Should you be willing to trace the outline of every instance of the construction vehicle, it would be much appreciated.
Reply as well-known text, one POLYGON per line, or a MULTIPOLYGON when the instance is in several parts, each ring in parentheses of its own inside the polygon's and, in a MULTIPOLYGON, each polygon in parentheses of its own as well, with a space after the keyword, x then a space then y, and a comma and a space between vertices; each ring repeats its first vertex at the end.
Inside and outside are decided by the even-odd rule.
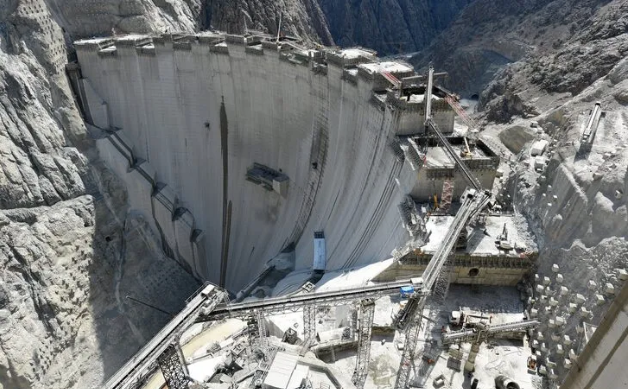
POLYGON ((472 158, 473 155, 469 146, 469 144, 466 137, 463 137, 465 147, 461 152, 461 157, 466 158, 472 158))
POLYGON ((468 310, 464 311, 461 310, 451 311, 449 318, 449 323, 454 326, 474 327, 479 324, 486 324, 490 323, 490 316, 483 314, 480 312, 472 311, 468 310))

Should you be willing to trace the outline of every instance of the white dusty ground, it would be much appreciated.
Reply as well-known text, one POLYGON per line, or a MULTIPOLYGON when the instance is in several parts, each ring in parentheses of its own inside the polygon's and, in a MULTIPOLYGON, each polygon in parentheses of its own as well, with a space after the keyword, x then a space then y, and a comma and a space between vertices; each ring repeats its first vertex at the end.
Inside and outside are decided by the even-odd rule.
MULTIPOLYGON (((421 333, 418 350, 423 350, 426 338, 435 341, 433 350, 437 350, 442 326, 446 323, 448 313, 461 307, 482 311, 493 316, 492 323, 517 321, 523 319, 523 305, 520 300, 519 293, 515 288, 497 287, 481 287, 477 289, 456 285, 451 287, 449 295, 438 316, 438 324, 429 324, 428 320, 423 321, 424 329, 421 333)), ((514 378, 526 388, 532 388, 531 382, 537 378, 527 373, 526 365, 527 359, 530 353, 526 343, 498 340, 482 346, 477 358, 476 371, 472 377, 480 379, 480 388, 492 388, 494 376, 504 374, 514 378)), ((371 360, 365 388, 393 388, 402 352, 397 346, 403 337, 398 332, 394 337, 375 335, 371 344, 371 360)), ((426 388, 433 388, 432 380, 443 373, 449 383, 445 388, 469 388, 470 380, 464 373, 447 368, 447 354, 443 351, 434 365, 415 365, 416 369, 427 366, 431 366, 428 372, 428 380, 423 379, 426 388)), ((343 371, 353 371, 355 364, 355 351, 336 352, 337 361, 333 364, 343 371)), ((376 314, 382 312, 384 317, 399 307, 399 298, 377 300, 376 314)), ((466 344, 462 347, 465 351, 465 360, 470 345, 466 344)))

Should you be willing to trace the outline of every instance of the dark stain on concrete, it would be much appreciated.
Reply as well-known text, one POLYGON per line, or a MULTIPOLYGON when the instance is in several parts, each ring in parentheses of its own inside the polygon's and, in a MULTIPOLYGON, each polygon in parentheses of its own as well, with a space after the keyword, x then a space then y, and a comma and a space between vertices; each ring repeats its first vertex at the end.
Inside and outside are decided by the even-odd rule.
POLYGON ((228 122, 223 95, 220 110, 221 149, 223 166, 223 208, 222 239, 220 274, 219 285, 224 288, 226 281, 226 277, 229 246, 229 239, 231 219, 231 203, 228 199, 228 122))

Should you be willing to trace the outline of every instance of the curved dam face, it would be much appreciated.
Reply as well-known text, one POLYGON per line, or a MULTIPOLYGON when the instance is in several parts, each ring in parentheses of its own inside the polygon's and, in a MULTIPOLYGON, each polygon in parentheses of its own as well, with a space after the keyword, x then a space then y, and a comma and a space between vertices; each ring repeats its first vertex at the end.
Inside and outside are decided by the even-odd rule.
MULTIPOLYGON (((398 135, 421 123, 419 110, 405 111, 386 103, 386 81, 377 70, 376 58, 368 51, 354 49, 334 52, 302 49, 293 44, 281 44, 252 37, 206 34, 173 39, 170 35, 159 37, 131 36, 112 39, 97 39, 75 42, 82 75, 75 78, 87 123, 92 123, 101 157, 123 178, 127 186, 131 207, 142 212, 165 240, 166 249, 197 276, 238 290, 262 271, 267 261, 294 243, 297 270, 312 265, 314 231, 325 230, 328 270, 375 262, 390 257, 392 251, 410 240, 397 207, 411 191, 417 174, 391 147, 398 135), (368 64, 358 69, 354 66, 360 62, 368 64)), ((397 71, 412 72, 403 66, 397 71)))

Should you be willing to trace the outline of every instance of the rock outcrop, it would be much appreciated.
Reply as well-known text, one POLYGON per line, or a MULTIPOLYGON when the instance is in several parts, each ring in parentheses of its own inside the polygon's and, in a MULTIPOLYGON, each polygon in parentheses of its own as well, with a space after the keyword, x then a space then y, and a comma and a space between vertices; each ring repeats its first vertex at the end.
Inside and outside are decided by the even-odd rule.
POLYGON ((579 31, 584 31, 592 22, 592 17, 599 8, 610 0, 533 0, 518 2, 503 0, 478 0, 467 6, 454 23, 432 42, 428 49, 420 53, 411 60, 417 67, 424 67, 431 62, 438 68, 449 72, 445 85, 465 96, 479 95, 496 74, 507 64, 522 60, 528 56, 536 56, 554 52, 561 47, 579 31))
POLYGON ((240 0, 236 1, 224 0, 204 0, 201 15, 201 24, 204 29, 215 29, 241 35, 247 30, 257 30, 277 34, 281 21, 281 33, 287 35, 298 36, 304 40, 319 41, 327 45, 332 44, 334 40, 329 30, 326 18, 322 11, 318 0, 289 0, 277 1, 255 0, 240 0))
POLYGON ((110 33, 112 28, 124 31, 142 30, 171 26, 178 29, 193 28, 195 20, 188 15, 201 10, 178 2, 158 2, 81 1, 4 1, 0 2, 0 237, 0 389, 53 388, 96 388, 168 320, 168 316, 127 300, 127 294, 175 313, 199 283, 162 252, 159 240, 139 216, 127 211, 125 189, 99 160, 75 104, 65 73, 67 58, 66 41, 75 36, 110 33), (138 7, 135 11, 127 9, 132 4, 138 7))

